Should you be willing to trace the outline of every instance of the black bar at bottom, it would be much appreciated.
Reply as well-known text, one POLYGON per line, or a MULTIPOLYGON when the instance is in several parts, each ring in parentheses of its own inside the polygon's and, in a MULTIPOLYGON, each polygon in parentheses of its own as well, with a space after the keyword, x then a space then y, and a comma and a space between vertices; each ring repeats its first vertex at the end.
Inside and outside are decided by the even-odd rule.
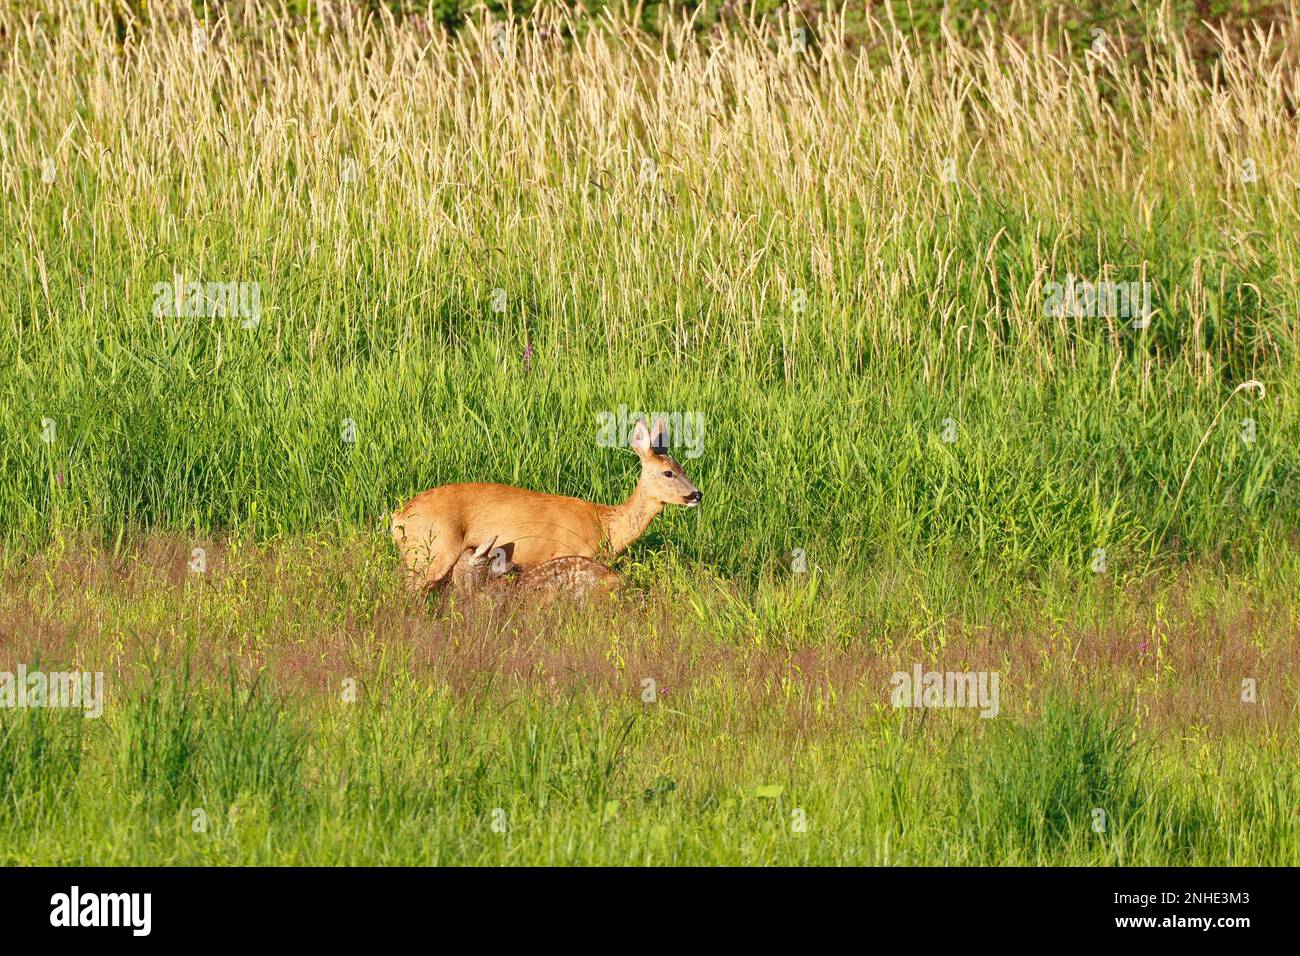
POLYGON ((16 868, 0 871, 0 916, 6 943, 63 937, 204 942, 277 941, 326 944, 375 943, 377 933, 412 929, 437 936, 474 928, 497 946, 515 937, 524 945, 586 939, 627 940, 644 933, 666 945, 686 922, 733 942, 746 937, 769 943, 772 931, 844 932, 864 941, 884 935, 921 933, 928 943, 947 936, 974 941, 980 933, 1045 928, 1060 939, 1200 937, 1224 943, 1261 930, 1283 932, 1294 909, 1295 871, 1282 869, 517 869, 432 869, 16 868))

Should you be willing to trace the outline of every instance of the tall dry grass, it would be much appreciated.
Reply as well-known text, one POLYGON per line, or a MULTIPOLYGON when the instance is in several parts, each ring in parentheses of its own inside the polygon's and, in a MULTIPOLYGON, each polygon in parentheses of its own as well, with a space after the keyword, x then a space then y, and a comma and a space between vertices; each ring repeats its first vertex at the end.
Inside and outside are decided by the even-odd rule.
MULTIPOLYGON (((613 348, 706 352, 720 346, 748 367, 778 344, 787 376, 804 361, 856 372, 867 356, 920 347, 935 373, 978 348, 1012 349, 1024 362, 1075 362, 1071 343, 1099 338, 1084 317, 1043 321, 1041 281, 1089 266, 1160 280, 1161 333, 1136 345, 1148 362, 1180 360, 1197 379, 1213 376, 1227 348, 1247 362, 1273 362, 1295 346, 1295 261, 1298 76, 1273 31, 1258 30, 1222 50, 1214 76, 1204 77, 1181 36, 1161 28, 1146 38, 1110 37, 1106 48, 1062 51, 1047 29, 1023 45, 990 29, 923 49, 873 15, 867 18, 869 57, 848 49, 836 17, 799 53, 790 34, 752 23, 702 39, 686 17, 668 22, 657 40, 617 18, 590 23, 553 4, 523 23, 476 19, 457 35, 321 4, 319 29, 308 29, 270 4, 248 3, 239 18, 201 22, 181 13, 113 23, 111 4, 50 4, 43 16, 9 7, 0 26, 11 40, 0 95, 9 124, 4 153, 15 284, 25 308, 8 322, 23 346, 68 329, 56 298, 74 278, 126 277, 127 283, 83 291, 106 312, 148 299, 149 279, 170 269, 256 276, 273 289, 276 342, 305 333, 309 351, 356 334, 343 318, 289 305, 328 301, 359 273, 372 272, 366 291, 384 293, 352 321, 419 303, 444 319, 449 338, 463 331, 450 321, 484 287, 523 285, 538 300, 516 322, 542 324, 559 341, 600 331, 613 348), (1261 298, 1264 319, 1247 342, 1215 313, 1213 302, 1247 291, 1261 298), (1215 248, 1168 249, 1193 214, 1215 228, 1215 248), (1000 207, 1019 228, 977 238, 969 225, 1000 207), (789 308, 797 287, 817 306, 800 316, 789 308), (52 190, 37 176, 46 158, 60 171, 52 190), (943 159, 955 159, 959 181, 941 182, 943 159), (1234 287, 1268 271, 1262 288, 1234 287), (300 283, 280 291, 291 263, 300 283), (1247 160, 1259 178, 1242 181, 1247 160)), ((1112 321, 1102 337, 1115 359, 1132 356, 1133 339, 1112 321)), ((421 336, 408 324, 384 323, 391 347, 421 336)))

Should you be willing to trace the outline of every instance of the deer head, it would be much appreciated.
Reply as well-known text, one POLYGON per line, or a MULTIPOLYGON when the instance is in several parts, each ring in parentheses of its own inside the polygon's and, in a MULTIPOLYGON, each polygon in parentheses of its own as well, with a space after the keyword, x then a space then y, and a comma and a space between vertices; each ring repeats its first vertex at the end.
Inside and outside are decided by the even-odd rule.
POLYGON ((519 567, 508 558, 504 549, 494 547, 496 539, 495 535, 491 540, 472 550, 467 550, 454 572, 454 583, 461 588, 477 589, 489 584, 494 580, 518 571, 519 567))
POLYGON ((637 489, 656 504, 670 504, 694 507, 700 503, 702 494, 685 475, 681 465, 666 453, 668 435, 662 419, 657 419, 652 429, 647 429, 644 421, 638 420, 631 435, 630 444, 641 460, 641 475, 637 489))

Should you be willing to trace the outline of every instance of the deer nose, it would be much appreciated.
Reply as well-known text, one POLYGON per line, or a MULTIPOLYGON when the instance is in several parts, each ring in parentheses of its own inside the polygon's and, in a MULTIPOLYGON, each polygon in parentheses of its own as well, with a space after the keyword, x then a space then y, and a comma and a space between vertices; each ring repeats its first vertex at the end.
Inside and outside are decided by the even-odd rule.
POLYGON ((702 497, 702 492, 696 490, 686 496, 686 501, 692 503, 697 503, 701 501, 702 497))

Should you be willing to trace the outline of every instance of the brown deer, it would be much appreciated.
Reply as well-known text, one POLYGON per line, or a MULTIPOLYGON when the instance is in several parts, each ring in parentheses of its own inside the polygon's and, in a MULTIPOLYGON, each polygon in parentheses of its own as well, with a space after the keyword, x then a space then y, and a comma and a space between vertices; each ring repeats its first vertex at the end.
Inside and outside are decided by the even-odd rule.
POLYGON ((476 483, 446 485, 421 493, 392 515, 392 535, 415 588, 424 589, 443 583, 468 547, 477 552, 485 542, 499 541, 508 559, 526 571, 559 557, 574 556, 592 558, 597 554, 616 555, 638 538, 667 503, 696 507, 703 495, 684 475, 681 465, 666 454, 667 434, 661 419, 650 430, 638 419, 629 443, 641 460, 641 477, 627 500, 614 506, 498 484, 476 483))
POLYGON ((523 598, 545 604, 559 594, 564 594, 580 599, 596 594, 608 594, 618 590, 621 584, 620 576, 609 568, 589 558, 578 556, 564 556, 552 560, 522 573, 515 584, 514 593, 523 598))
POLYGON ((497 600, 508 596, 534 606, 546 606, 562 595, 579 600, 585 599, 594 594, 609 595, 621 587, 621 577, 609 568, 589 558, 577 556, 566 556, 553 559, 515 576, 521 569, 505 557, 502 549, 493 550, 494 540, 476 549, 466 549, 452 570, 452 584, 458 591, 490 596, 497 600))

